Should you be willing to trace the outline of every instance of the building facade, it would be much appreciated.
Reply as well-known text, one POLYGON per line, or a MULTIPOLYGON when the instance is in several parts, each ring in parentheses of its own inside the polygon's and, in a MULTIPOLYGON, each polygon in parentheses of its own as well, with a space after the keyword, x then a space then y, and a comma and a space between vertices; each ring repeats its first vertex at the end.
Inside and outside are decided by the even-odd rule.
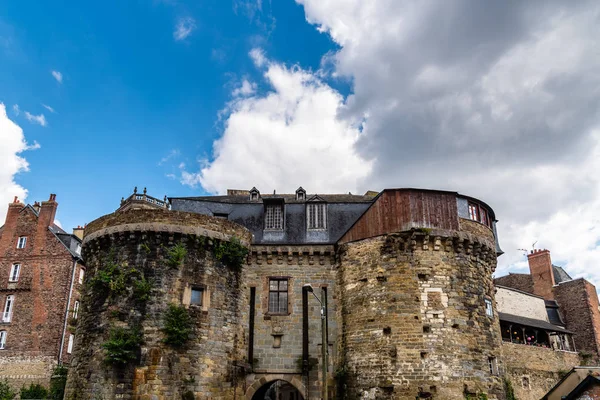
POLYGON ((85 269, 80 253, 83 228, 76 228, 73 234, 68 234, 54 223, 57 207, 56 197, 53 193, 47 201, 26 205, 15 199, 8 207, 5 223, 0 229, 0 304, 2 313, 0 320, 0 380, 6 379, 15 389, 36 382, 48 387, 54 368, 59 364, 68 363, 73 350, 75 329, 79 314, 79 290, 83 282, 85 269))
POLYGON ((170 199, 170 211, 166 204, 138 207, 130 207, 131 195, 118 210, 87 225, 82 248, 88 268, 82 313, 83 323, 78 325, 76 350, 69 374, 66 398, 144 398, 249 399, 277 398, 290 400, 327 397, 331 398, 396 399, 433 398, 458 400, 473 396, 504 399, 502 340, 492 276, 500 250, 495 233, 495 212, 482 201, 452 192, 411 189, 391 189, 363 195, 316 195, 299 188, 294 194, 262 194, 254 188, 249 191, 229 191, 227 195, 170 199), (193 331, 181 347, 170 345, 169 315, 171 307, 182 307, 193 320, 193 331), (126 332, 135 344, 126 363, 114 363, 114 338, 126 332), (134 295, 143 281, 149 284, 144 296, 134 295), (245 259, 237 268, 231 250, 245 259), (173 267, 175 254, 182 256, 173 267))

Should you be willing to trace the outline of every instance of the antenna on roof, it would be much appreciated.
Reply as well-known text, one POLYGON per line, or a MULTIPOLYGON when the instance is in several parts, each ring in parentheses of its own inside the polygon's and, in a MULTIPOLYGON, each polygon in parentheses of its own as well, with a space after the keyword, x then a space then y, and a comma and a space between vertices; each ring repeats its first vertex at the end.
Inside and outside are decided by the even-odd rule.
MULTIPOLYGON (((520 248, 519 248, 516 250, 523 251, 525 256, 527 256, 530 251, 526 249, 520 248)), ((531 253, 533 253, 535 249, 535 245, 536 245, 538 241, 537 240, 532 244, 532 248, 531 253)))

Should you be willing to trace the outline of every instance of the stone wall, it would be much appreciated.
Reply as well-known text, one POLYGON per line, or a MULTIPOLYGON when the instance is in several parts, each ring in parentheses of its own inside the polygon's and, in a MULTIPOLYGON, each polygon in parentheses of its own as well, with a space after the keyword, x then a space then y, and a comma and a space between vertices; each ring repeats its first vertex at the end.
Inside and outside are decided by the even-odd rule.
POLYGON ((594 287, 583 278, 570 281, 562 282, 554 288, 554 293, 556 300, 560 307, 567 329, 573 332, 573 337, 577 349, 591 354, 597 357, 599 353, 600 333, 600 322, 598 316, 598 302, 594 287))
POLYGON ((342 250, 339 271, 339 283, 341 302, 339 317, 342 326, 339 363, 344 372, 342 377, 346 398, 391 399, 413 399, 419 395, 451 400, 464 400, 465 391, 472 393, 486 393, 490 399, 503 397, 502 383, 497 371, 490 371, 490 360, 497 366, 499 359, 500 334, 498 321, 486 316, 484 299, 493 300, 492 272, 496 264, 493 242, 464 233, 411 231, 348 243, 342 250))
POLYGON ((39 384, 43 386, 48 387, 52 373, 57 364, 57 358, 54 356, 16 355, 12 356, 6 356, 0 357, 0 382, 7 381, 14 390, 18 390, 22 387, 32 384, 39 384))
POLYGON ((509 273, 509 275, 504 276, 493 279, 495 284, 512 288, 528 293, 533 293, 533 281, 531 275, 527 274, 509 273))
POLYGON ((578 354, 573 352, 556 351, 546 348, 503 342, 501 348, 503 366, 505 377, 511 381, 516 397, 520 400, 539 400, 573 367, 579 365, 580 360, 578 354))
MULTIPOLYGON (((331 373, 336 357, 336 350, 334 344, 338 333, 336 317, 337 309, 335 256, 332 246, 314 246, 283 247, 254 246, 250 266, 245 270, 244 281, 248 292, 250 287, 254 287, 256 291, 256 301, 255 312, 253 376, 249 376, 248 385, 262 375, 284 374, 302 380, 304 386, 308 387, 310 398, 319 398, 321 391, 320 383, 321 359, 321 329, 320 306, 318 300, 311 294, 308 299, 309 331, 309 357, 311 361, 311 369, 308 381, 302 375, 302 286, 311 283, 317 296, 321 297, 320 287, 327 287, 329 318, 329 347, 330 351, 329 362, 331 373), (268 303, 269 289, 268 285, 270 277, 288 277, 288 313, 284 315, 269 314, 268 303)), ((249 326, 246 321, 243 326, 249 326)))
POLYGON ((497 302, 497 308, 499 312, 530 318, 536 319, 548 322, 548 318, 545 305, 544 299, 537 296, 497 286, 496 291, 495 298, 497 302))
POLYGON ((237 268, 217 260, 215 249, 222 241, 218 238, 236 236, 247 242, 249 238, 249 232, 226 221, 219 232, 220 220, 208 217, 209 227, 199 225, 187 226, 186 223, 198 224, 199 218, 178 213, 170 221, 168 211, 156 210, 128 210, 119 215, 109 216, 116 225, 95 222, 86 234, 83 250, 87 266, 82 310, 76 333, 76 348, 67 383, 66 399, 168 399, 180 399, 184 396, 193 396, 197 399, 230 399, 244 391, 243 377, 245 370, 244 336, 241 321, 240 301, 242 267, 237 268), (142 342, 134 354, 134 359, 121 366, 105 362, 107 353, 103 345, 109 341, 113 328, 131 329, 142 342), (193 333, 181 348, 165 344, 164 318, 169 305, 184 305, 193 322, 193 333), (204 290, 203 306, 189 305, 191 287, 204 290), (151 285, 147 298, 135 291, 142 279, 151 285), (170 252, 176 245, 183 245, 186 250, 181 263, 170 252), (117 265, 109 285, 104 287, 97 277, 105 275, 117 265), (186 234, 187 228, 206 233, 211 236, 186 234), (179 224, 179 232, 169 231, 174 224, 179 224))

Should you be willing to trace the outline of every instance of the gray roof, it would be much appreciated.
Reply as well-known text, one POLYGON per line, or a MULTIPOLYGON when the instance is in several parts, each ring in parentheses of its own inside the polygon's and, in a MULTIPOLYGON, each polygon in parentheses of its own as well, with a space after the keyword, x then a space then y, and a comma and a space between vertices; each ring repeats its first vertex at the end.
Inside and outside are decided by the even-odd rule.
POLYGON ((499 318, 502 321, 508 322, 530 327, 542 329, 549 331, 565 333, 572 333, 563 327, 556 325, 550 323, 546 321, 519 316, 500 312, 498 312, 499 318))
POLYGON ((306 193, 306 200, 296 200, 296 194, 260 194, 259 200, 250 200, 250 195, 231 195, 209 196, 185 197, 169 197, 170 202, 173 198, 174 199, 203 201, 234 204, 251 204, 260 203, 261 200, 276 200, 280 199, 287 203, 303 203, 310 202, 311 198, 317 196, 324 201, 330 203, 370 203, 374 200, 373 196, 358 195, 350 194, 310 194, 306 193))
POLYGON ((561 267, 554 265, 552 265, 554 278, 556 284, 563 282, 572 280, 572 279, 568 273, 561 267))
POLYGON ((58 239, 66 248, 73 257, 80 259, 82 259, 80 252, 81 248, 81 240, 77 236, 68 233, 53 223, 49 228, 49 229, 58 239))

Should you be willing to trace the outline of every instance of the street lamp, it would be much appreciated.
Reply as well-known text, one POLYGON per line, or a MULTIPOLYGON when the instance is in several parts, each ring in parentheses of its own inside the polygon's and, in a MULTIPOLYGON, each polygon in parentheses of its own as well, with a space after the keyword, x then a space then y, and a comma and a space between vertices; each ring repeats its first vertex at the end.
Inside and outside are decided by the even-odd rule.
POLYGON ((327 296, 325 287, 321 287, 321 298, 320 300, 314 292, 313 286, 309 284, 306 284, 302 286, 315 297, 320 304, 321 308, 321 312, 322 354, 322 399, 327 400, 328 398, 327 376, 328 370, 328 352, 327 317, 327 296))

